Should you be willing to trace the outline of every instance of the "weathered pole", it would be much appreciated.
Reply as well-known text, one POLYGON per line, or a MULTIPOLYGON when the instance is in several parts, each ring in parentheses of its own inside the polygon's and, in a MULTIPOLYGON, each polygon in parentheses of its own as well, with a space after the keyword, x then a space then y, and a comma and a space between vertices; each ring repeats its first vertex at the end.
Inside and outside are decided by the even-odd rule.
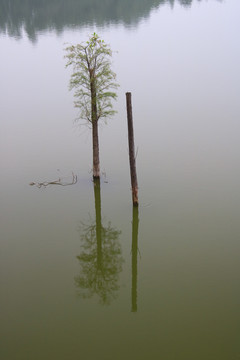
POLYGON ((135 153, 134 144, 134 140, 133 123, 132 110, 131 93, 127 91, 126 96, 127 115, 128 125, 128 134, 129 152, 130 172, 131 179, 132 195, 133 206, 138 206, 138 186, 136 168, 135 153))

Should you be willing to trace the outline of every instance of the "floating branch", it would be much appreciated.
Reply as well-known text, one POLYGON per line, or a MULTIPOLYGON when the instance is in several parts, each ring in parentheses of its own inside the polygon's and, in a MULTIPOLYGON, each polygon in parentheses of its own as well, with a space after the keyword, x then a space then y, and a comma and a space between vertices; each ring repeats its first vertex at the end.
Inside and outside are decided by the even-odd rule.
POLYGON ((49 185, 55 185, 66 186, 73 185, 77 183, 77 175, 74 175, 73 171, 72 173, 72 182, 66 183, 63 182, 61 178, 60 178, 57 180, 53 181, 37 182, 33 182, 29 183, 30 186, 34 186, 34 185, 38 187, 39 188, 43 187, 47 187, 49 185))

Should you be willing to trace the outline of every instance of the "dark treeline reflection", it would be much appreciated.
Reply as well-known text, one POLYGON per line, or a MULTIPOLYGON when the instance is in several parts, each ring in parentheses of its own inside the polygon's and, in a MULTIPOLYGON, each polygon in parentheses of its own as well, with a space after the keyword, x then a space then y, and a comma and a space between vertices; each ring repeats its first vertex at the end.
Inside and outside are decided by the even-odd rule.
POLYGON ((23 28, 33 42, 35 41, 39 32, 46 30, 55 30, 59 33, 66 28, 70 28, 95 24, 99 26, 120 23, 127 25, 135 25, 143 18, 148 17, 152 9, 157 8, 161 5, 168 4, 173 7, 175 3, 188 7, 195 1, 202 1, 200 0, 108 0, 20 0, 1 0, 0 5, 0 31, 8 34, 16 38, 21 38, 23 28))
POLYGON ((137 284, 138 262, 137 264, 138 256, 138 236, 139 218, 138 207, 133 207, 132 220, 132 251, 131 249, 132 257, 132 298, 131 296, 132 304, 131 311, 133 312, 137 312, 137 284))
POLYGON ((100 181, 96 180, 94 184, 95 210, 95 219, 91 220, 87 223, 82 223, 80 227, 81 249, 81 253, 77 258, 79 261, 81 269, 80 275, 75 278, 75 283, 78 289, 79 296, 83 298, 90 298, 94 295, 99 295, 100 303, 105 304, 110 304, 111 300, 116 298, 119 287, 119 275, 122 270, 123 259, 121 253, 121 247, 119 241, 119 236, 121 232, 111 226, 111 222, 108 222, 106 226, 103 226, 101 212, 101 204, 100 181))

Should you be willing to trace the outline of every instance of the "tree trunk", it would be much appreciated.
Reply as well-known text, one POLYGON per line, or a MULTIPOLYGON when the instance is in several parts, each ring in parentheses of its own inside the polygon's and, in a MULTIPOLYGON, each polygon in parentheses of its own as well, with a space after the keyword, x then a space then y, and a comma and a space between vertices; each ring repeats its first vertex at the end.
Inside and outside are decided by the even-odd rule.
POLYGON ((98 122, 96 121, 95 120, 92 124, 92 134, 93 152, 93 178, 95 179, 99 179, 100 177, 100 169, 99 154, 99 150, 98 131, 98 122))
POLYGON ((96 91, 96 87, 94 75, 94 70, 90 71, 91 91, 91 110, 92 130, 92 135, 93 155, 93 178, 96 179, 100 178, 100 171, 99 150, 98 129, 97 107, 96 91))

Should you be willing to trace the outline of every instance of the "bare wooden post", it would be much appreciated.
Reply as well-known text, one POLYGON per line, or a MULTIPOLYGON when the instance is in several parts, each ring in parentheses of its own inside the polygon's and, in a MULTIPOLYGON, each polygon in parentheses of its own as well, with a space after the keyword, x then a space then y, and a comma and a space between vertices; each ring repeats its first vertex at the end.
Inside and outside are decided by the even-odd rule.
POLYGON ((128 125, 128 132, 129 152, 130 170, 131 180, 132 192, 132 196, 133 206, 138 206, 138 186, 136 168, 135 155, 134 142, 133 121, 132 114, 132 110, 131 93, 127 91, 126 96, 127 115, 128 125))

